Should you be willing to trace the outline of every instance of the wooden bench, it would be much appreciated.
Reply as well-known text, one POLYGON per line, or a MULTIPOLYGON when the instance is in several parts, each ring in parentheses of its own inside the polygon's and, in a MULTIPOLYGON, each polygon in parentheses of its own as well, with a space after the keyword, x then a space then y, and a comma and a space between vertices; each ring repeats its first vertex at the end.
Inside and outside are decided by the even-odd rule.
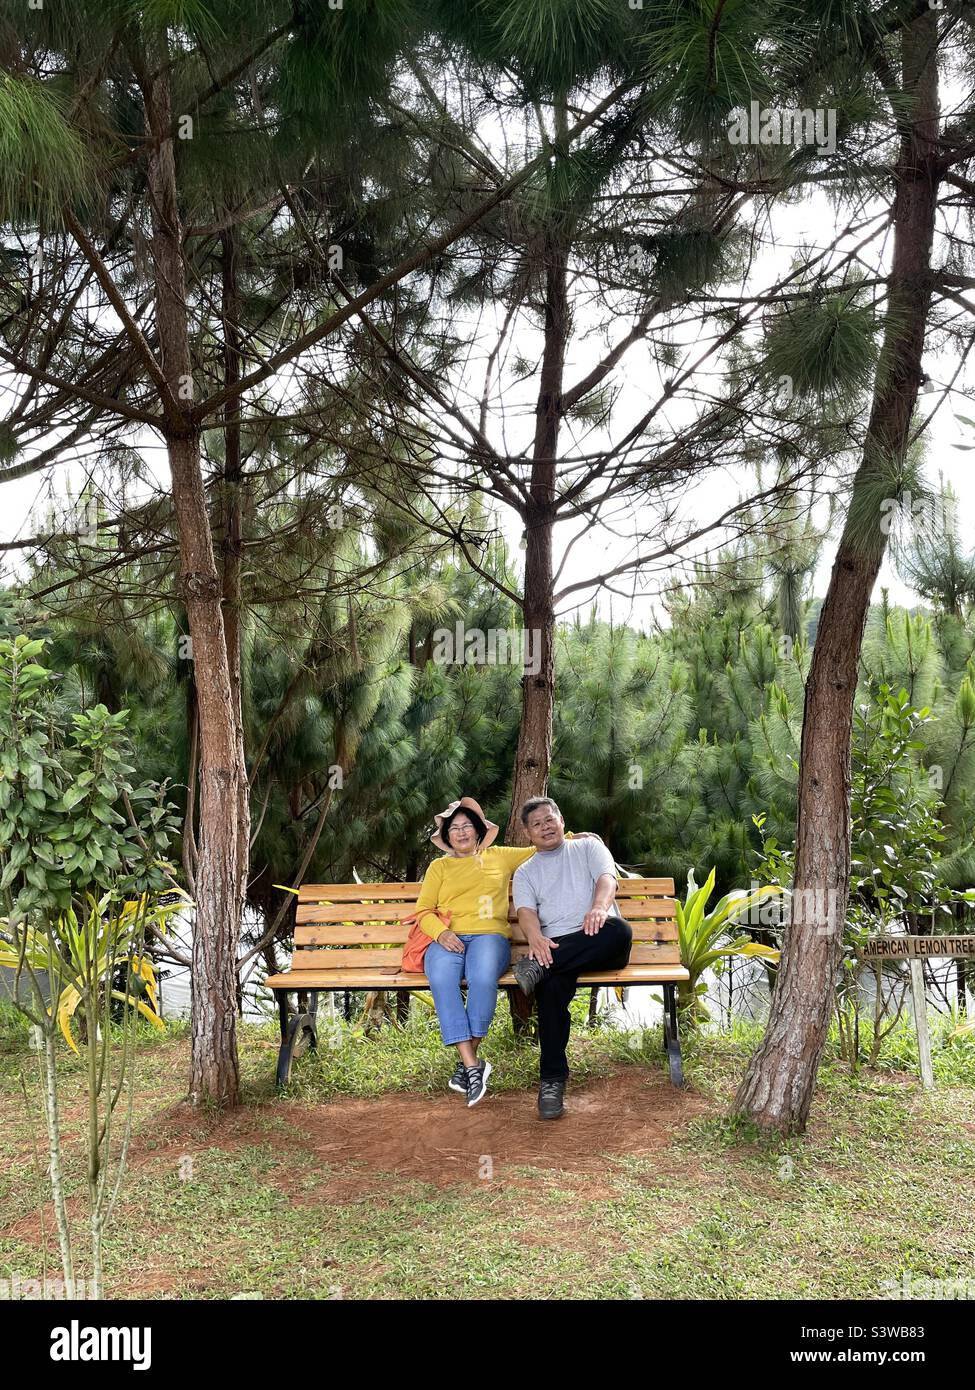
MULTIPOLYGON (((416 903, 421 884, 413 883, 307 884, 299 890, 291 969, 267 978, 265 984, 276 993, 281 1023, 281 1041, 277 1069, 277 1085, 287 1085, 295 1052, 317 1045, 316 1018, 319 991, 428 989, 427 976, 398 970, 408 929, 401 924, 416 903), (298 991, 298 1011, 293 1014, 288 1007, 288 992, 298 991)), ((622 969, 580 975, 580 985, 616 986, 661 985, 664 997, 663 1041, 674 1086, 684 1085, 677 1020, 676 983, 689 979, 688 971, 680 963, 673 880, 661 878, 629 878, 620 880, 616 899, 618 911, 634 930, 629 963, 622 969)), ((509 902, 509 919, 513 925, 513 960, 525 956, 528 947, 509 902)), ((518 988, 510 970, 499 979, 502 989, 518 988)))

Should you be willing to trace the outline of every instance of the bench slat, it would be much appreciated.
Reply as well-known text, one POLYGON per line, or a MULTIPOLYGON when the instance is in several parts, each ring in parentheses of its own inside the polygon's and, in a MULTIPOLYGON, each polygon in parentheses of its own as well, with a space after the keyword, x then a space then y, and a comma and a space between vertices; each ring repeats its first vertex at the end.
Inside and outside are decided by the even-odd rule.
MULTIPOLYGON (((397 922, 389 924, 313 924, 296 926, 294 934, 295 946, 403 943, 407 938, 407 928, 397 922)), ((679 938, 676 920, 666 921, 631 921, 634 941, 675 941, 679 938)), ((516 942, 527 939, 516 921, 512 926, 512 937, 516 942)))
POLYGON ((296 920, 299 924, 308 923, 346 922, 399 921, 411 914, 415 904, 403 902, 399 903, 364 904, 343 903, 332 905, 308 904, 299 906, 296 911, 296 920))
MULTIPOLYGON (((291 971, 269 977, 265 982, 271 989, 347 989, 364 990, 403 988, 425 989, 429 987, 425 976, 416 974, 378 975, 373 971, 353 970, 291 971)), ((579 985, 600 984, 654 984, 686 981, 690 978, 687 969, 675 964, 646 964, 626 967, 622 970, 593 973, 580 976, 579 985)), ((499 983, 506 988, 516 984, 510 972, 502 976, 499 983)))
MULTIPOLYGON (((312 904, 318 902, 342 903, 346 902, 357 903, 376 901, 397 900, 409 903, 416 900, 421 886, 419 882, 396 883, 385 882, 364 884, 304 884, 298 891, 299 904, 312 904)), ((674 897, 674 879, 654 878, 641 879, 620 879, 616 895, 621 899, 635 897, 674 897)))
POLYGON ((302 884, 297 895, 300 903, 313 902, 321 900, 342 902, 349 901, 396 899, 415 900, 421 887, 420 882, 408 882, 402 883, 385 882, 362 884, 302 884))
POLYGON ((403 943, 407 940, 408 929, 397 922, 389 924, 358 925, 327 924, 296 926, 293 939, 297 946, 318 945, 344 945, 390 943, 403 943))
MULTIPOLYGON (((296 911, 297 924, 318 923, 346 923, 397 922, 410 915, 413 904, 403 903, 361 904, 342 903, 330 905, 308 904, 299 906, 296 911)), ((667 899, 652 900, 648 899, 629 900, 617 897, 621 912, 628 921, 644 921, 673 918, 675 914, 673 900, 667 899)), ((508 921, 517 921, 513 907, 509 904, 508 921)))
POLYGON ((617 892, 620 897, 674 898, 673 879, 617 879, 617 892))
MULTIPOLYGON (((387 950, 355 949, 296 950, 292 958, 291 969, 301 971, 310 970, 357 969, 378 971, 400 965, 402 958, 402 948, 397 946, 387 950)), ((636 944, 631 948, 629 964, 677 963, 680 959, 679 948, 676 944, 636 944)), ((513 959, 523 958, 527 953, 528 947, 515 945, 512 952, 513 959)))
POLYGON ((291 970, 353 969, 372 970, 379 973, 383 968, 401 965, 402 946, 394 946, 389 949, 316 949, 296 950, 292 955, 291 970))

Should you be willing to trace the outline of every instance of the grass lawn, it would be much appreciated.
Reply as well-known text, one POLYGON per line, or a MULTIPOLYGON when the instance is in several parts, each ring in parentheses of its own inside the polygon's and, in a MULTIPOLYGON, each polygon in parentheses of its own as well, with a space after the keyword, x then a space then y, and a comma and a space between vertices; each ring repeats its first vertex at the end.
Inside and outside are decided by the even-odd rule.
MULTIPOLYGON (((129 1170, 106 1247, 106 1277, 110 1296, 164 1298, 716 1298, 888 1298, 887 1280, 975 1278, 975 1047, 970 1040, 936 1040, 937 1091, 926 1096, 916 1080, 910 1035, 905 1029, 887 1045, 879 1069, 854 1076, 831 1055, 824 1067, 808 1134, 771 1145, 727 1120, 728 1104, 758 1034, 746 1028, 699 1039, 686 1048, 689 1089, 676 1093, 667 1080, 657 1035, 584 1027, 580 1000, 569 1113, 554 1124, 534 1118, 534 1050, 515 1041, 505 1021, 496 1024, 487 1048, 496 1068, 490 1097, 472 1111, 443 1087, 451 1067, 422 1006, 405 1029, 387 1028, 369 1039, 342 1024, 325 1032, 319 1052, 299 1059, 287 1097, 274 1095, 275 1029, 245 1025, 240 1044, 246 1103, 233 1113, 193 1112, 181 1104, 189 1054, 185 1024, 142 1038, 135 1131, 129 1170)), ((0 1277, 58 1275, 59 1264, 46 1183, 35 1062, 19 1019, 3 1008, 0 1012, 0 1277)), ((70 1184, 80 1191, 81 1066, 64 1053, 62 1095, 70 1184)))

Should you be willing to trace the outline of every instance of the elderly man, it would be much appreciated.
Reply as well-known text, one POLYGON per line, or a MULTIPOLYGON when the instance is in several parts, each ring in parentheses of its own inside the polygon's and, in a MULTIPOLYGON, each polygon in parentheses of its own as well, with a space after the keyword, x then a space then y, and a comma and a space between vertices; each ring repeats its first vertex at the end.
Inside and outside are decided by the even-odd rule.
POLYGON ((512 899, 529 946, 528 956, 514 964, 513 971, 523 992, 536 997, 541 1054, 538 1108, 541 1119, 555 1119, 563 1114, 565 1084, 569 1074, 566 1052, 570 1030, 569 1006, 581 973, 622 968, 626 964, 632 940, 631 928, 614 911, 617 878, 614 861, 606 846, 596 838, 566 840, 563 819, 554 800, 538 796, 524 803, 519 816, 537 853, 517 869, 512 879, 512 899))

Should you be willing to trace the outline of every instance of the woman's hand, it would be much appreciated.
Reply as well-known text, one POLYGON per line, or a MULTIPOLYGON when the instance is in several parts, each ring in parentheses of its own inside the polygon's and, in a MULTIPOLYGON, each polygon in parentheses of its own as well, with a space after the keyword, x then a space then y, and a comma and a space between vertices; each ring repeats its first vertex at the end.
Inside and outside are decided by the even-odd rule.
POLYGON ((437 942, 445 949, 454 953, 459 953, 463 954, 465 950, 465 946, 456 933, 451 930, 447 929, 438 936, 437 942))

